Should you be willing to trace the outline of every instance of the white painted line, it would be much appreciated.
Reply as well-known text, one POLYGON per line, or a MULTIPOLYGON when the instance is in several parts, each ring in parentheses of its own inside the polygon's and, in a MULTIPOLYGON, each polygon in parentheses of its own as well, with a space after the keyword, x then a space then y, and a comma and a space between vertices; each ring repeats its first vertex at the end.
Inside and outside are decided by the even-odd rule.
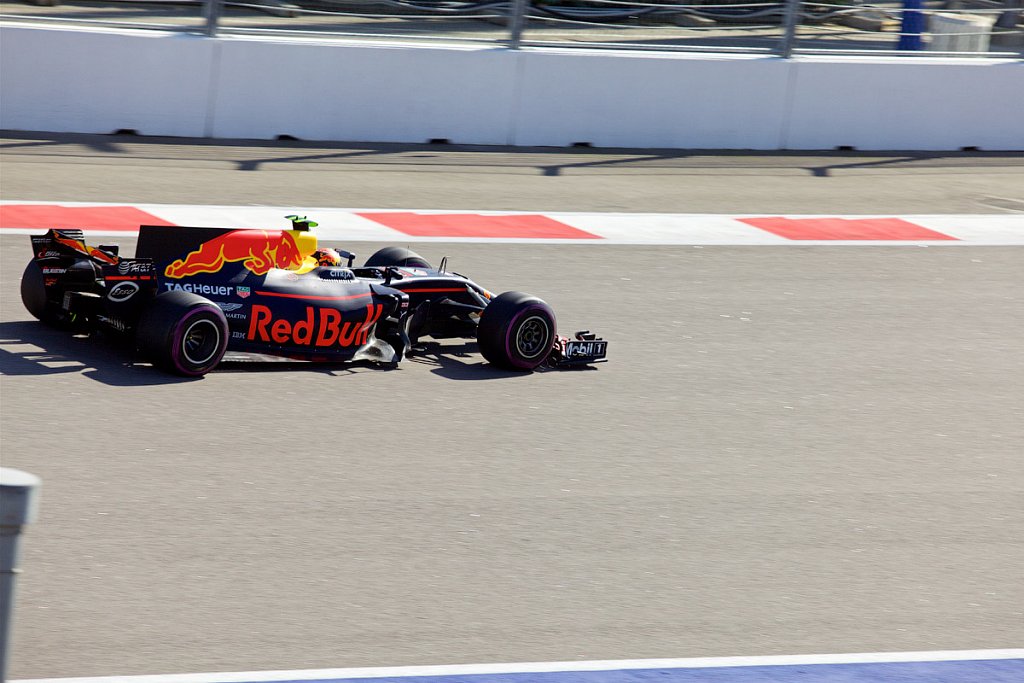
POLYGON ((74 678, 27 679, 11 683, 262 683, 276 681, 288 681, 425 676, 440 676, 605 671, 644 669, 699 669, 703 668, 835 664, 934 662, 1024 659, 1024 649, 994 649, 990 650, 969 650, 796 655, 619 660, 482 664, 294 670, 251 672, 231 672, 74 678))

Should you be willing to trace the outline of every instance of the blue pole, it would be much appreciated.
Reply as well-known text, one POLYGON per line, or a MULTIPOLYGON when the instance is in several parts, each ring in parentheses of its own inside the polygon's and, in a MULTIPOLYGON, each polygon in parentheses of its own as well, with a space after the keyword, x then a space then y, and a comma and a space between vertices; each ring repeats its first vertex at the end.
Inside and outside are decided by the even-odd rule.
POLYGON ((897 50, 923 50, 923 43, 921 35, 925 27, 925 18, 922 12, 922 0, 903 0, 903 7, 899 41, 897 45, 897 50))

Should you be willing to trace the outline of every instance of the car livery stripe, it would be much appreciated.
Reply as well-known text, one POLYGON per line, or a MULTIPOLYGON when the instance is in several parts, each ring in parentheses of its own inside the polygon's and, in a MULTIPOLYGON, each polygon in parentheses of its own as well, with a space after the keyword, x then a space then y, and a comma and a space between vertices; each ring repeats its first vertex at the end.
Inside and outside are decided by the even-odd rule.
POLYGON ((367 292, 353 295, 343 296, 329 296, 311 295, 303 293, 295 293, 273 292, 257 290, 255 293, 261 296, 310 300, 335 301, 349 300, 373 296, 371 292, 367 292))

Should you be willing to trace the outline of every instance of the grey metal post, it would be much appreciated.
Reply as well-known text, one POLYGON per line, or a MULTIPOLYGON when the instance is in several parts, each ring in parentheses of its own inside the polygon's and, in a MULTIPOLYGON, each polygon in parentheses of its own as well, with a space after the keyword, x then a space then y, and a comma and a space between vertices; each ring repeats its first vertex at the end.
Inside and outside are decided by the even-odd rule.
POLYGON ((215 37, 217 34, 219 18, 221 13, 221 0, 206 0, 206 34, 211 37, 215 37))
POLYGON ((784 31, 781 43, 779 49, 780 56, 787 59, 791 57, 796 43, 796 31, 800 12, 801 0, 787 0, 785 9, 784 20, 784 31))
POLYGON ((7 654, 13 605, 15 578, 20 571, 18 567, 18 537, 23 525, 35 520, 38 496, 36 492, 41 480, 34 475, 15 469, 0 467, 0 683, 6 680, 7 654))
POLYGON ((512 0, 509 7, 510 17, 510 41, 509 45, 511 49, 518 49, 520 46, 525 25, 527 12, 529 5, 529 0, 512 0))

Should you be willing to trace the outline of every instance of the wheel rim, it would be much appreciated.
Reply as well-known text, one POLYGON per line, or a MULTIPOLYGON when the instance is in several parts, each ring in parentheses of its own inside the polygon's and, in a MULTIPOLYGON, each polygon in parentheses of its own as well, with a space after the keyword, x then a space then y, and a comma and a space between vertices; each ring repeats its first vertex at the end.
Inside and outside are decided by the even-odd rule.
POLYGON ((516 337, 516 348, 519 354, 525 359, 533 359, 546 351, 550 338, 550 326, 545 318, 535 315, 524 320, 518 330, 516 337))
POLYGON ((205 364, 215 357, 220 346, 221 332, 213 320, 198 320, 187 327, 183 335, 181 347, 184 358, 191 364, 198 366, 205 364))

